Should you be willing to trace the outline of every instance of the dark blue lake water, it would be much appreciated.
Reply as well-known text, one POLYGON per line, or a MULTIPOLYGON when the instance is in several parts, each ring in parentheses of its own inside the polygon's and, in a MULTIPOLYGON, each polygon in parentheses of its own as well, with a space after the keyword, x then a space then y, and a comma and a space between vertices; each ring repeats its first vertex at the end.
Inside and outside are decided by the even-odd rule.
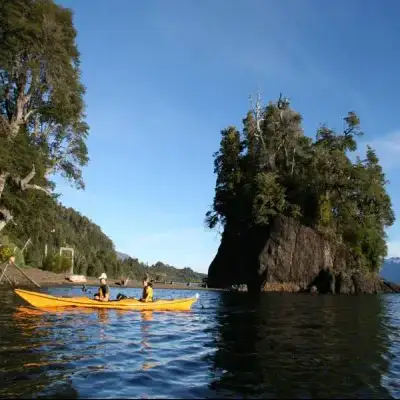
MULTIPOLYGON (((60 398, 211 398, 400 398, 400 296, 318 296, 279 294, 266 294, 258 298, 251 298, 246 294, 200 291, 200 300, 189 313, 155 312, 131 312, 111 310, 78 310, 48 313, 29 308, 9 290, 0 290, 0 398, 41 398, 49 396, 60 398)), ((193 291, 156 290, 155 295, 160 298, 185 297, 193 296, 193 291)), ((83 295, 79 288, 56 288, 42 289, 54 295, 83 295)), ((124 293, 133 296, 141 294, 138 289, 124 289, 124 293)), ((122 289, 111 289, 114 295, 122 289)))

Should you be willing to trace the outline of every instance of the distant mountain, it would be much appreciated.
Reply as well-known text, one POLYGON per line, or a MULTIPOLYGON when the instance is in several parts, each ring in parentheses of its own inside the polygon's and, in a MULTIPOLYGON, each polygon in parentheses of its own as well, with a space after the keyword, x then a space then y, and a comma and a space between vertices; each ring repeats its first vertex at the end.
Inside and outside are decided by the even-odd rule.
POLYGON ((126 260, 127 259, 131 257, 128 254, 116 251, 118 259, 122 261, 126 260))
POLYGON ((383 278, 394 283, 400 284, 400 257, 391 257, 393 258, 386 259, 381 269, 380 274, 383 278))
POLYGON ((128 254, 117 251, 117 258, 127 267, 128 275, 133 276, 139 279, 145 275, 149 276, 153 279, 160 281, 171 281, 183 283, 186 282, 200 282, 207 277, 207 274, 197 272, 187 267, 181 268, 177 268, 159 261, 152 265, 145 264, 137 259, 132 257, 128 254))

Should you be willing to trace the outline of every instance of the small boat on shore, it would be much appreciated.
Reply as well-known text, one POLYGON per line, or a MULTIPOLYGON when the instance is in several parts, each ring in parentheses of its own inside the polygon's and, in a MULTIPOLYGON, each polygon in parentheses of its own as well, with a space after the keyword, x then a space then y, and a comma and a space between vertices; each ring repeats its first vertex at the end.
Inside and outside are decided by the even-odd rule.
POLYGON ((194 298, 181 298, 169 300, 158 300, 146 303, 135 299, 131 299, 127 298, 119 300, 112 300, 107 302, 103 302, 85 297, 57 297, 42 293, 29 291, 20 289, 15 289, 15 293, 31 305, 37 308, 66 307, 76 307, 95 308, 108 309, 131 310, 143 311, 147 310, 158 311, 190 311, 192 305, 196 302, 199 297, 198 293, 194 298))

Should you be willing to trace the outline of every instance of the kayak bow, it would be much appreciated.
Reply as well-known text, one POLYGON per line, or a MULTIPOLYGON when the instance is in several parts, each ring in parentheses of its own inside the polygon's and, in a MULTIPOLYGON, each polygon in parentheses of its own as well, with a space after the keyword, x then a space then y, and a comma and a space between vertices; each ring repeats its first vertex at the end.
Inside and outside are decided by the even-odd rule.
POLYGON ((129 298, 116 301, 103 302, 85 297, 57 297, 46 294, 19 289, 15 289, 15 293, 31 305, 38 308, 61 307, 76 307, 95 308, 110 309, 131 310, 144 311, 142 310, 167 311, 189 311, 199 297, 198 293, 194 298, 184 298, 168 300, 159 300, 147 303, 132 299, 129 298))

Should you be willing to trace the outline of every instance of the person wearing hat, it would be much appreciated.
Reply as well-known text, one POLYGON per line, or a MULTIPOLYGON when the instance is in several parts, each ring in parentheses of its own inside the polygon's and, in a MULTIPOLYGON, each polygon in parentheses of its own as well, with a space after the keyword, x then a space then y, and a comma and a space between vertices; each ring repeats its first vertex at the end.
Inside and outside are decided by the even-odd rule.
POLYGON ((109 301, 110 295, 110 291, 109 287, 106 283, 107 275, 104 273, 102 273, 98 279, 100 280, 100 286, 97 294, 95 295, 95 299, 101 301, 109 301))

